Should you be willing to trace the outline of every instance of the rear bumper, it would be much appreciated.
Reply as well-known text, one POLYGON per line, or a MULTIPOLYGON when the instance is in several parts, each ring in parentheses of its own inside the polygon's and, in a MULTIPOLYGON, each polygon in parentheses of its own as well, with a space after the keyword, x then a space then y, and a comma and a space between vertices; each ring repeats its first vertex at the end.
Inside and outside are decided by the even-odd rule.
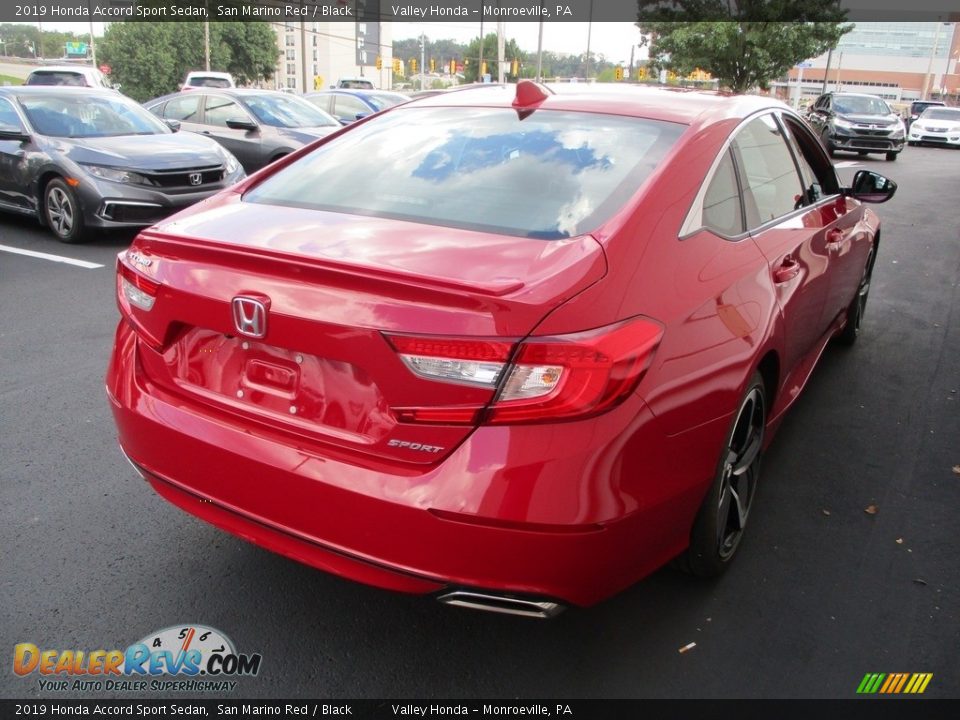
POLYGON ((663 438, 654 431, 655 420, 638 397, 592 421, 589 434, 575 423, 519 428, 480 428, 441 463, 427 468, 368 466, 337 460, 320 448, 285 441, 251 423, 166 398, 138 373, 137 340, 122 321, 106 384, 123 449, 161 496, 188 512, 238 536, 309 565, 357 581, 398 591, 422 594, 464 588, 555 600, 565 604, 590 605, 618 592, 670 560, 686 546, 693 519, 712 473, 715 457, 698 459, 689 449, 716 432, 720 443, 727 421, 699 427, 695 437, 663 438), (651 457, 649 468, 631 467, 624 462, 632 457, 651 457))

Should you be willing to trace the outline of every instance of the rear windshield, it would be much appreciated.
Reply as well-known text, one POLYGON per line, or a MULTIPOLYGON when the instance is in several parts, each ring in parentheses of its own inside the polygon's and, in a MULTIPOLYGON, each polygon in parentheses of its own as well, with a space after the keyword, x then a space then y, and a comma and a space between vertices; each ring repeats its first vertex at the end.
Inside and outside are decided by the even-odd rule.
POLYGON ((687 126, 679 124, 613 115, 542 110, 527 115, 508 109, 478 108, 406 108, 396 110, 350 130, 269 178, 244 195, 244 201, 405 220, 526 237, 557 239, 589 232, 611 217, 644 182, 687 126))
POLYGON ((187 84, 192 87, 223 88, 230 88, 231 84, 228 79, 216 77, 205 77, 202 76, 189 78, 187 84))
POLYGON ((69 71, 34 71, 28 78, 26 84, 31 85, 62 86, 89 86, 83 74, 69 71))

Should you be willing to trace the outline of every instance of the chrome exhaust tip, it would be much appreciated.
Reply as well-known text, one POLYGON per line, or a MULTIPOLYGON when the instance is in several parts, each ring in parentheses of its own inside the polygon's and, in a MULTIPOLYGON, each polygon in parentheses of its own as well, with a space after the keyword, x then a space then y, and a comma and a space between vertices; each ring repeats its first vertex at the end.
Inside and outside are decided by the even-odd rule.
POLYGON ((456 590, 439 595, 437 599, 441 602, 448 605, 490 612, 542 619, 552 618, 559 614, 565 609, 564 605, 550 601, 527 599, 509 596, 463 590, 456 590))

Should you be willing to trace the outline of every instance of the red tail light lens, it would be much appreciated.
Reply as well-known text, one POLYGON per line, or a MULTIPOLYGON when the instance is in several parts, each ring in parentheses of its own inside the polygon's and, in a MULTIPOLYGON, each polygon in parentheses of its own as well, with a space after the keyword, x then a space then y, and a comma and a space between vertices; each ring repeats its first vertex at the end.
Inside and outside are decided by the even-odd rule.
POLYGON ((647 319, 634 319, 613 325, 581 333, 547 338, 531 338, 521 344, 499 396, 490 410, 486 422, 490 424, 503 424, 585 418, 605 412, 621 402, 633 391, 649 366, 653 354, 662 336, 661 326, 647 319))
POLYGON ((475 406, 393 408, 397 416, 403 422, 471 424, 478 421, 489 424, 512 424, 577 419, 599 414, 613 407, 627 397, 641 379, 662 336, 662 326, 648 319, 639 318, 584 332, 554 337, 529 338, 521 343, 511 359, 510 355, 516 341, 454 338, 421 338, 409 336, 388 336, 389 340, 409 369, 416 375, 431 380, 499 389, 499 393, 485 413, 475 406))

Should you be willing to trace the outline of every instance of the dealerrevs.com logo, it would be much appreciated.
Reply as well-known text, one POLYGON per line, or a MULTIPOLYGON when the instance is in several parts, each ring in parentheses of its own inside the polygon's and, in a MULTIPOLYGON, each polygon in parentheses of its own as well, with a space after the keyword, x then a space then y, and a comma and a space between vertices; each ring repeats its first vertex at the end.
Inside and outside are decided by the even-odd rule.
POLYGON ((70 650, 42 649, 32 643, 18 643, 14 649, 13 672, 23 678, 37 673, 39 689, 43 691, 90 691, 101 692, 154 691, 211 692, 233 691, 239 683, 234 678, 257 675, 261 666, 262 655, 237 653, 234 645, 226 635, 211 627, 195 624, 172 626, 151 634, 122 650, 70 650))

